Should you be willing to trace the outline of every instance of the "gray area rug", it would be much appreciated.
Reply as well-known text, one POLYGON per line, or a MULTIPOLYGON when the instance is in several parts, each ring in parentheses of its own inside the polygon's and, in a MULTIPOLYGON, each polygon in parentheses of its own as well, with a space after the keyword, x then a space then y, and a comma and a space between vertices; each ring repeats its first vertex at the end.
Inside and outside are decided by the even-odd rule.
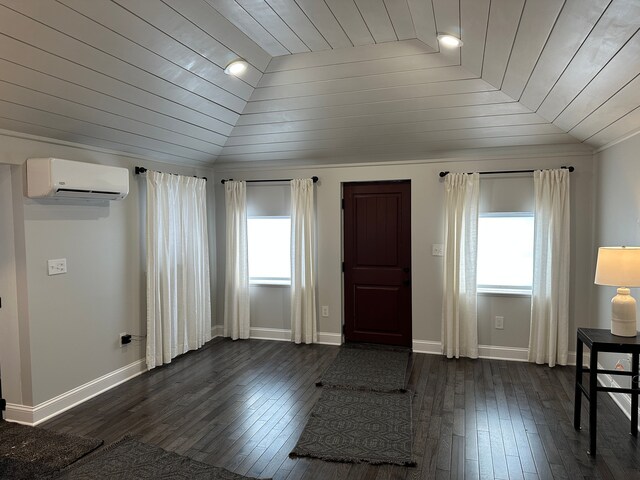
POLYGON ((123 480, 169 479, 222 480, 238 480, 250 478, 234 473, 222 468, 209 465, 172 452, 166 451, 159 447, 140 442, 130 437, 126 437, 121 440, 90 456, 64 470, 57 479, 89 480, 98 479, 123 480))
POLYGON ((323 374, 317 386, 346 389, 385 392, 405 392, 405 377, 410 353, 410 349, 392 348, 362 345, 346 345, 341 348, 336 358, 323 374))
POLYGON ((411 410, 412 393, 386 393, 349 390, 325 389, 322 393, 298 442, 290 456, 295 457, 311 457, 331 461, 356 463, 391 464, 406 466, 415 466, 412 455, 411 410))
POLYGON ((102 444, 102 440, 93 439, 72 435, 58 433, 39 428, 26 426, 10 422, 0 421, 0 478, 23 479, 44 478, 76 461, 102 444))

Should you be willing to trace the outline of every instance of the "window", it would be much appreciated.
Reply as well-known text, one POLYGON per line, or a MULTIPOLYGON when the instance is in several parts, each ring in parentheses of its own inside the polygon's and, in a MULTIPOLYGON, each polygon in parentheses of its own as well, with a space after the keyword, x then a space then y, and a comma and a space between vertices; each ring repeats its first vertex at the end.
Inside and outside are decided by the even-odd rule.
POLYGON ((512 293, 520 293, 531 294, 533 267, 534 218, 532 213, 500 213, 480 214, 478 229, 478 246, 477 283, 479 292, 512 293))
POLYGON ((291 266, 290 249, 291 221, 289 217, 249 217, 247 221, 249 274, 251 284, 265 284, 290 285, 291 266))

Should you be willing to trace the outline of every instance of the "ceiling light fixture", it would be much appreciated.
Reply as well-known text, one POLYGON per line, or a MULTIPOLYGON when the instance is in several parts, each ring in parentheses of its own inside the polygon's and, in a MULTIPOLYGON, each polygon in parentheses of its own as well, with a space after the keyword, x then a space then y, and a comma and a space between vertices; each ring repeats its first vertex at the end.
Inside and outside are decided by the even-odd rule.
POLYGON ((438 34, 437 37, 438 40, 443 46, 453 48, 458 48, 462 46, 463 42, 458 38, 452 35, 448 34, 438 34))
POLYGON ((224 69, 224 73, 228 75, 239 76, 243 74, 248 68, 248 64, 245 60, 241 59, 237 59, 228 64, 226 68, 224 69))

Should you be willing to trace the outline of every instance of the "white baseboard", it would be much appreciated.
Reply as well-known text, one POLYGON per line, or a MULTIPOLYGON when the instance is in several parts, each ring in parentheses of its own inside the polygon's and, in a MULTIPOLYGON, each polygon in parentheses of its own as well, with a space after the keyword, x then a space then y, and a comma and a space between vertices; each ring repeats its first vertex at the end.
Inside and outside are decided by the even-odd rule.
POLYGON ((147 370, 145 360, 141 359, 137 361, 82 385, 33 407, 8 403, 5 414, 5 420, 35 426, 61 413, 143 373, 147 370))
MULTIPOLYGON (((608 392, 610 396, 613 400, 623 412, 628 419, 631 420, 631 395, 629 394, 614 392, 608 392)), ((598 383, 605 387, 622 388, 611 374, 598 374, 598 383)), ((639 409, 638 425, 640 429, 640 407, 639 409)), ((598 369, 604 369, 604 366, 598 363, 598 369)))
POLYGON ((250 327, 250 338, 253 339, 271 340, 284 341, 291 341, 291 330, 285 329, 280 329, 260 327, 250 327))
MULTIPOLYGON (((291 341, 291 329, 281 329, 262 327, 250 327, 250 338, 254 339, 282 341, 291 341)), ((342 334, 326 332, 318 332, 317 337, 317 344, 334 345, 340 345, 343 343, 342 338, 342 334)), ((212 338, 224 336, 224 327, 221 325, 214 325, 211 330, 212 338)))
MULTIPOLYGON (((479 358, 494 359, 525 362, 528 361, 528 349, 519 347, 494 346, 490 345, 478 345, 479 358)), ((437 354, 438 355, 442 354, 442 349, 441 342, 437 341, 417 340, 413 340, 413 353, 437 354)), ((575 365, 575 352, 568 352, 568 365, 575 365)), ((589 356, 585 353, 584 357, 587 365, 589 356)))
POLYGON ((441 342, 437 341, 413 340, 412 345, 412 349, 414 353, 436 354, 440 355, 442 352, 441 342))
MULTIPOLYGON (((496 359, 515 361, 527 361, 528 350, 523 348, 506 347, 500 346, 478 345, 479 358, 496 359)), ((442 355, 442 347, 441 342, 437 341, 413 340, 413 353, 420 353, 433 354, 442 355)))
POLYGON ((220 337, 224 335, 224 326, 222 325, 213 325, 211 330, 211 334, 212 338, 220 337))
POLYGON ((5 414, 5 420, 16 423, 33 426, 33 407, 25 406, 19 404, 15 404, 7 402, 6 407, 5 414))
MULTIPOLYGON (((575 366, 576 364, 576 352, 574 351, 570 351, 569 353, 568 351, 568 356, 567 365, 575 366)), ((588 351, 587 352, 583 352, 583 365, 584 365, 588 366, 590 361, 590 355, 588 351)))
MULTIPOLYGON (((291 330, 287 329, 279 329, 260 327, 252 327, 250 330, 250 338, 253 339, 273 340, 280 341, 291 341, 291 330)), ((317 344, 338 345, 342 345, 342 335, 333 333, 323 332, 318 332, 317 337, 317 344)))
POLYGON ((342 338, 342 334, 336 333, 322 332, 318 332, 318 342, 316 343, 327 345, 342 345, 343 341, 342 338))
POLYGON ((478 345, 479 358, 504 360, 525 362, 528 361, 528 348, 484 345, 478 345))

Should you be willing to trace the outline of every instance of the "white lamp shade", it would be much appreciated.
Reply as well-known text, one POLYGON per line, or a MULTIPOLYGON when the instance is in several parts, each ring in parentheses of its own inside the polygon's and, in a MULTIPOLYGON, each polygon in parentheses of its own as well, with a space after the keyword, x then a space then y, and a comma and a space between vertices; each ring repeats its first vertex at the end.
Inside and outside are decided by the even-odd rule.
POLYGON ((595 284, 623 287, 636 287, 640 286, 640 247, 599 247, 598 254, 595 278, 595 284))

